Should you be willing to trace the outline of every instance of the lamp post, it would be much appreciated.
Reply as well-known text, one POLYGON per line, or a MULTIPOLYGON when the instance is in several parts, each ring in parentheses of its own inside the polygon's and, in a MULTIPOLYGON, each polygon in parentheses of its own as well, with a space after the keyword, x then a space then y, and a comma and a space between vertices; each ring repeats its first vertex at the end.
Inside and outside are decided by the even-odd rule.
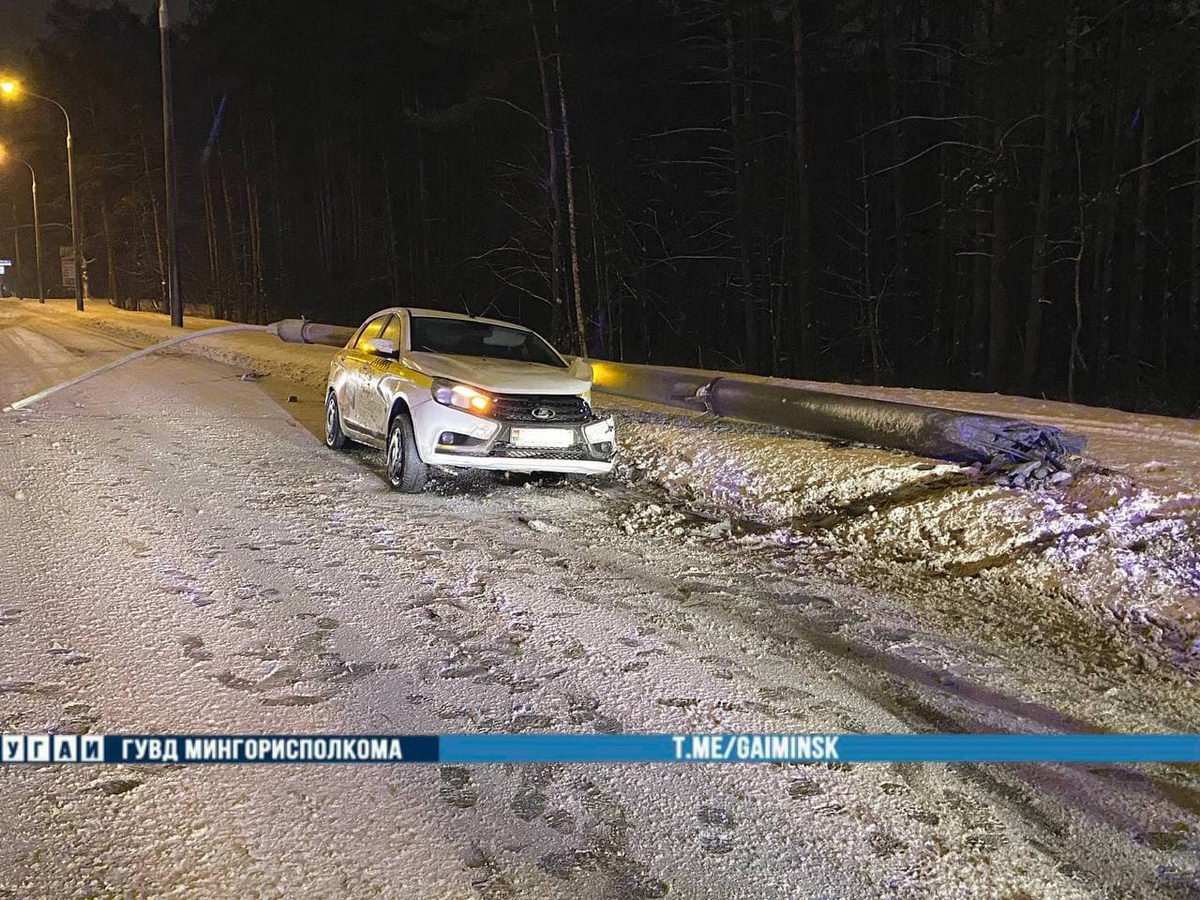
POLYGON ((170 24, 166 0, 159 0, 158 10, 160 47, 163 131, 166 222, 166 255, 167 271, 165 276, 171 325, 175 327, 183 327, 183 306, 180 290, 177 233, 177 187, 175 167, 174 128, 172 96, 170 42, 170 24))
MULTIPOLYGON (((36 174, 32 166, 22 158, 12 156, 11 158, 24 165, 30 172, 33 209, 33 222, 35 242, 35 263, 39 302, 45 304, 45 296, 43 284, 39 208, 37 190, 36 174)), ((5 147, 0 144, 0 164, 6 163, 10 156, 5 147)))
POLYGON ((0 82, 0 95, 13 98, 21 94, 52 104, 63 114, 66 127, 66 143, 69 196, 73 248, 74 286, 77 310, 83 311, 84 306, 83 284, 86 278, 86 262, 83 257, 78 220, 78 207, 76 195, 73 161, 73 141, 70 118, 66 109, 57 101, 26 89, 18 81, 6 79, 0 82))

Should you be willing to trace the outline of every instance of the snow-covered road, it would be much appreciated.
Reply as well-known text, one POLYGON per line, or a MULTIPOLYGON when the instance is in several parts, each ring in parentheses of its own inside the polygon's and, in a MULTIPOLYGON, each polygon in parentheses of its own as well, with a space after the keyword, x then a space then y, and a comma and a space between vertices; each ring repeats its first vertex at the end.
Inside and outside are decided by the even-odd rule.
MULTIPOLYGON (((201 732, 706 731, 1195 730, 1200 711, 1194 688, 1176 673, 1109 665, 1107 631, 1039 613, 1033 637, 1020 624, 1034 598, 988 596, 993 616, 955 616, 971 586, 900 577, 866 585, 834 560, 734 535, 683 507, 621 486, 500 486, 486 479, 444 480, 416 498, 388 491, 375 453, 332 454, 315 437, 321 398, 310 386, 240 380, 242 370, 184 354, 143 360, 0 420, 0 731, 201 732)), ((1188 897, 1200 892, 1200 781, 1183 767, 830 765, 705 766, 13 767, 0 771, 0 896, 388 896, 410 898, 1188 897)), ((129 347, 85 328, 25 314, 16 303, 0 307, 0 402, 8 402, 126 352, 129 347)))

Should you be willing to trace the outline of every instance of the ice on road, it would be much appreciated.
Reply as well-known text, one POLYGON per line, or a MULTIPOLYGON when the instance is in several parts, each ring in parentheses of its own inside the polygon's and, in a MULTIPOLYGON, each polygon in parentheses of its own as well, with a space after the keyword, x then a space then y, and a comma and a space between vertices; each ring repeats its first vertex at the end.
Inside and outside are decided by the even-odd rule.
MULTIPOLYGON (((319 418, 320 394, 307 387, 240 380, 241 370, 189 355, 142 360, 0 420, 0 730, 131 733, 648 731, 1191 730, 1199 719, 1194 690, 1175 673, 1115 669, 1056 641, 1008 642, 1004 624, 982 631, 956 626, 949 612, 970 590, 947 584, 939 615, 913 615, 912 591, 938 592, 936 583, 858 586, 820 555, 754 540, 672 503, 619 486, 501 486, 485 479, 443 479, 419 497, 388 491, 375 453, 333 454, 303 424, 319 418)), ((1177 767, 829 765, 9 767, 0 772, 0 896, 389 896, 409 898, 1178 897, 1200 890, 1200 806, 1193 773, 1177 767)), ((43 321, 0 316, 0 400, 8 401, 129 351, 115 342, 43 321)))

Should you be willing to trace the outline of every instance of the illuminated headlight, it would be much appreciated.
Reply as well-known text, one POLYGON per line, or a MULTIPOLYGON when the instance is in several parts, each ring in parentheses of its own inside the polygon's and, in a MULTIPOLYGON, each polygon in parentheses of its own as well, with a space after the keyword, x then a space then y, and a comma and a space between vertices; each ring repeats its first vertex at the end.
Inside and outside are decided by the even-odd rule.
POLYGON ((607 443, 614 443, 615 433, 613 420, 610 418, 585 426, 583 429, 584 436, 588 443, 592 444, 607 443))
POLYGON ((478 415, 483 415, 489 412, 493 404, 493 398, 485 393, 467 385, 439 379, 434 381, 431 388, 432 396, 438 403, 478 415))

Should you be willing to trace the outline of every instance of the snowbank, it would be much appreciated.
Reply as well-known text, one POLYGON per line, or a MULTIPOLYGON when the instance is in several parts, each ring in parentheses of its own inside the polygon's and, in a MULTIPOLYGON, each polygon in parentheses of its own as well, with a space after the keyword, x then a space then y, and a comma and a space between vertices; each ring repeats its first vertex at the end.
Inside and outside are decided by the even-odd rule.
POLYGON ((1124 632, 1156 655, 1143 660, 1152 667, 1160 657, 1185 669, 1200 670, 1200 498, 1195 491, 1161 492, 1112 470, 1089 467, 1064 488, 1022 492, 987 482, 971 469, 880 450, 794 438, 766 428, 704 420, 704 416, 623 403, 621 475, 629 481, 658 487, 689 506, 775 530, 770 540, 846 552, 873 568, 922 572, 934 578, 1004 578, 1017 589, 1045 597, 1045 603, 1068 602, 1124 632))
MULTIPOLYGON (((1195 672, 1200 666, 1200 423, 1020 398, 946 392, 850 387, 845 390, 869 396, 999 414, 1062 425, 1088 436, 1093 460, 1069 486, 1036 492, 1012 490, 980 479, 972 469, 881 450, 802 439, 776 429, 708 419, 701 415, 628 401, 606 402, 620 418, 621 478, 719 520, 746 522, 776 543, 832 551, 881 570, 903 569, 935 578, 985 579, 999 576, 1051 604, 1069 604, 1133 637, 1151 668, 1161 660, 1195 672)), ((197 340, 182 349, 323 391, 332 348, 283 344, 269 334, 246 333, 197 340)), ((83 315, 61 302, 21 309, 103 331, 141 345, 177 335, 161 315, 122 311, 96 303, 83 315)), ((188 318, 187 328, 198 330, 227 323, 220 320, 188 318)))

